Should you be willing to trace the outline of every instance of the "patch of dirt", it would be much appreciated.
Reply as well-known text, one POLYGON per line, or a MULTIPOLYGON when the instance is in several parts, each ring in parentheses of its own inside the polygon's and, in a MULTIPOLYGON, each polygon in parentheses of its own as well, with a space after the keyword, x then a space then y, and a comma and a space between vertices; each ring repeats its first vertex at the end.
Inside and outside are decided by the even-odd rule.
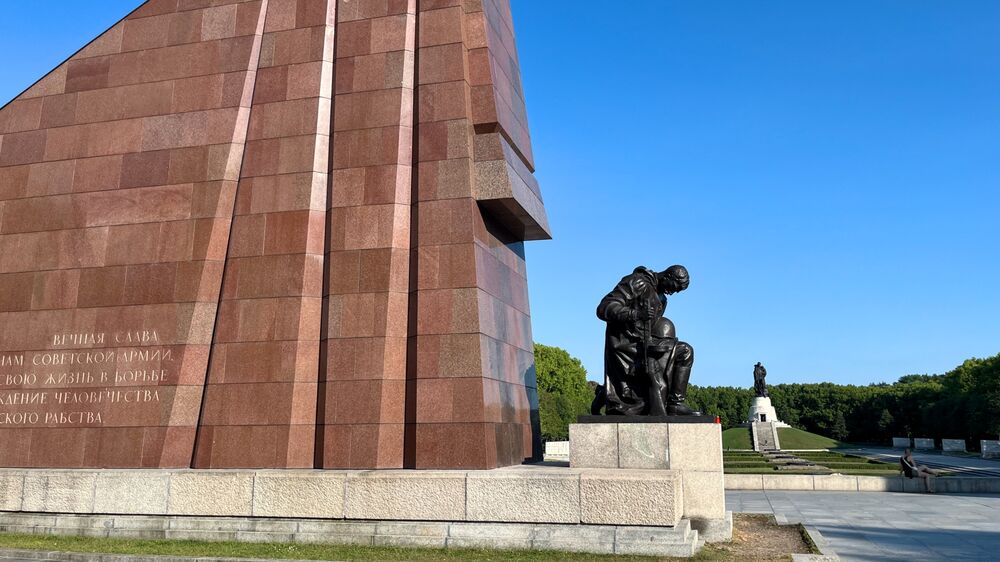
POLYGON ((785 561, 791 560, 791 554, 812 552, 802 536, 801 527, 797 525, 779 526, 771 515, 734 514, 733 540, 728 543, 707 544, 697 558, 704 560, 714 560, 760 562, 785 561))

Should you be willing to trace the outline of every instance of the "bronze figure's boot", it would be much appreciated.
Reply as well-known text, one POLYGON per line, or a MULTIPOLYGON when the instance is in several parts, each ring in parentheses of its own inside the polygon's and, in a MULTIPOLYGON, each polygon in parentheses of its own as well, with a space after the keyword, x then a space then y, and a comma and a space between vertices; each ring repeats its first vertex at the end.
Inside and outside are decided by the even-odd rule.
POLYGON ((671 380, 672 386, 671 393, 669 397, 668 415, 702 415, 700 411, 696 411, 684 404, 688 382, 691 370, 691 366, 675 366, 671 380))

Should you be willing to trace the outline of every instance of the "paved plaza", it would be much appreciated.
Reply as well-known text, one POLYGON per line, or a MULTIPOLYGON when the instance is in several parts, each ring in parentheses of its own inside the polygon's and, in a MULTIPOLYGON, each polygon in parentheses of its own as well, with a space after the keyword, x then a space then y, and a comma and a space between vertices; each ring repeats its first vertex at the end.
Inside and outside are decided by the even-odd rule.
MULTIPOLYGON (((985 459, 972 456, 946 455, 938 451, 929 451, 913 450, 913 456, 918 464, 926 465, 934 469, 947 470, 963 477, 1000 477, 1000 459, 985 459)), ((898 464, 903 449, 879 448, 869 447, 842 451, 843 452, 860 455, 880 461, 898 464)))
POLYGON ((818 529, 844 561, 994 561, 1000 559, 1000 495, 947 495, 880 493, 762 491, 727 491, 727 508, 736 513, 773 513, 818 529))

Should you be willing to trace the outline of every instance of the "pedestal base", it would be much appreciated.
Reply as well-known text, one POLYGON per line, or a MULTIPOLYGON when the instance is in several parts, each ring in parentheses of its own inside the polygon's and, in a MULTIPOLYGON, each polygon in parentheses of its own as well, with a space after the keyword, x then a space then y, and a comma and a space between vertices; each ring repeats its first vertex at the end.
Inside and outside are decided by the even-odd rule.
POLYGON ((681 471, 607 470, 526 465, 501 469, 429 471, 417 470, 353 471, 286 470, 98 470, 0 469, 0 527, 12 532, 66 534, 93 534, 115 537, 290 542, 319 542, 401 546, 567 550, 604 554, 625 553, 661 556, 691 556, 697 551, 703 528, 711 540, 719 540, 719 526, 682 518, 683 498, 708 485, 694 477, 682 483, 681 471))
POLYGON ((751 405, 747 418, 748 423, 762 422, 775 423, 777 427, 789 427, 789 425, 779 420, 775 409, 773 406, 769 397, 755 397, 751 405))
POLYGON ((696 530, 712 530, 711 537, 731 535, 731 524, 727 526, 726 521, 721 432, 721 425, 697 420, 692 416, 684 416, 685 421, 677 423, 641 423, 639 418, 608 416, 603 423, 579 423, 570 425, 570 465, 572 469, 615 469, 606 472, 637 473, 651 479, 659 478, 659 474, 678 473, 682 489, 681 517, 690 519, 696 530))

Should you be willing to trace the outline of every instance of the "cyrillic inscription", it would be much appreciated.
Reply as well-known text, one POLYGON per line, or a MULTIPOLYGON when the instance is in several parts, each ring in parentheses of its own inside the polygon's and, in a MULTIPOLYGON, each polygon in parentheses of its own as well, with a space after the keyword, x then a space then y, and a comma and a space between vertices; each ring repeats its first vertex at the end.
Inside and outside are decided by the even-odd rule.
MULTIPOLYGON (((0 426, 98 426, 115 417, 116 408, 128 406, 130 414, 147 404, 152 407, 161 401, 163 389, 160 385, 171 384, 175 376, 173 348, 161 345, 159 334, 154 330, 122 330, 113 332, 57 333, 50 335, 39 350, 7 351, 0 353, 0 426)), ((128 420, 117 419, 117 426, 128 420)))

